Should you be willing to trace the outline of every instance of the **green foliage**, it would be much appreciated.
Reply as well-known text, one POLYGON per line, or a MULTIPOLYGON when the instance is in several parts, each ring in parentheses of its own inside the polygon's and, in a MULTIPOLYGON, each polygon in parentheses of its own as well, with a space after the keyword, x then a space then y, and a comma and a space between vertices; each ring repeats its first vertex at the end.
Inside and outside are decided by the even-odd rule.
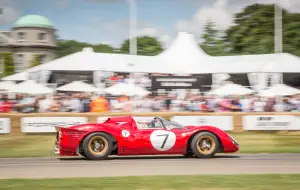
POLYGON ((113 47, 110 46, 105 44, 99 44, 95 45, 87 43, 75 41, 76 40, 58 40, 56 44, 57 46, 57 48, 56 53, 58 58, 61 57, 63 57, 77 52, 82 51, 82 49, 86 47, 90 47, 94 49, 95 52, 110 53, 114 53, 114 51, 113 47))
POLYGON ((227 55, 229 53, 227 52, 226 51, 226 46, 224 43, 224 41, 220 33, 221 32, 217 30, 214 22, 210 21, 208 21, 205 25, 203 34, 201 36, 204 41, 200 45, 200 46, 206 53, 210 55, 215 56, 227 55))
MULTIPOLYGON (((155 38, 153 37, 143 36, 141 37, 137 37, 137 53, 138 55, 153 56, 157 55, 163 51, 163 49, 161 43, 155 38)), ((128 39, 124 41, 120 49, 122 54, 123 53, 128 54, 129 52, 129 39, 128 39)))
POLYGON ((204 28, 204 32, 202 36, 202 37, 204 40, 205 41, 201 44, 204 46, 215 46, 217 44, 218 30, 216 28, 215 23, 209 20, 206 24, 204 28))
POLYGON ((33 59, 30 65, 30 68, 33 67, 37 66, 41 64, 41 60, 40 55, 34 55, 33 59))
POLYGON ((3 72, 2 77, 5 77, 11 75, 15 73, 15 69, 13 56, 12 53, 6 52, 5 53, 1 53, 1 60, 2 58, 4 59, 3 64, 4 62, 4 74, 3 72))
MULTIPOLYGON (((226 32, 225 41, 229 44, 231 52, 235 54, 266 54, 275 52, 274 47, 274 16, 275 10, 274 5, 257 4, 253 4, 246 7, 239 13, 235 14, 235 21, 234 25, 229 28, 226 32)), ((290 13, 283 9, 283 14, 282 12, 283 20, 283 52, 286 52, 300 56, 300 14, 296 13, 290 13)))

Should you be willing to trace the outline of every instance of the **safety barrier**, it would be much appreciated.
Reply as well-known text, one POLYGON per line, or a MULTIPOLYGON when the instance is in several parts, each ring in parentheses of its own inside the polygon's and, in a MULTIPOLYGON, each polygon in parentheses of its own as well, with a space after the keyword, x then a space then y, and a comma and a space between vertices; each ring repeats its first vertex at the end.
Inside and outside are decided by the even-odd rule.
POLYGON ((68 126, 90 122, 88 123, 103 122, 107 117, 122 116, 133 116, 138 119, 142 119, 146 117, 153 117, 157 116, 172 120, 184 125, 212 125, 227 131, 239 132, 248 131, 300 131, 300 113, 294 112, 275 112, 268 113, 264 112, 258 113, 241 113, 237 112, 231 113, 207 113, 185 112, 152 112, 150 113, 72 113, 43 113, 21 114, 13 113, 15 114, 0 114, 0 134, 6 134, 10 133, 15 134, 26 133, 50 133, 55 132, 54 126, 68 126))

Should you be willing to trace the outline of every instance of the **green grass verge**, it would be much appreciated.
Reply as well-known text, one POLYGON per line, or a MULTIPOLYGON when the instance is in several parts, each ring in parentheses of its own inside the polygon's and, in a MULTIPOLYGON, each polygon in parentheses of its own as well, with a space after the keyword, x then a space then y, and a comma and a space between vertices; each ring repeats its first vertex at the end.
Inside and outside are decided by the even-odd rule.
POLYGON ((240 153, 300 153, 300 137, 299 133, 297 134, 289 133, 289 134, 267 133, 239 133, 235 134, 231 134, 238 142, 240 145, 240 153))
MULTIPOLYGON (((239 153, 300 153, 300 138, 299 134, 282 134, 260 133, 236 133, 231 135, 240 143, 240 149, 239 153)), ((55 135, 22 135, 18 136, 10 135, 2 135, 0 138, 0 157, 32 157, 53 156, 50 151, 52 147, 53 149, 55 139, 55 135)))
POLYGON ((71 179, 34 179, 26 180, 22 179, 0 180, 0 190, 11 189, 33 190, 37 189, 41 190, 46 189, 67 190, 65 189, 79 190, 83 189, 94 190, 169 190, 227 190, 231 189, 234 190, 280 190, 284 189, 295 190, 299 190, 300 184, 300 175, 243 175, 203 176, 162 176, 140 177, 129 177, 107 178, 87 178, 81 179, 77 178, 71 179))

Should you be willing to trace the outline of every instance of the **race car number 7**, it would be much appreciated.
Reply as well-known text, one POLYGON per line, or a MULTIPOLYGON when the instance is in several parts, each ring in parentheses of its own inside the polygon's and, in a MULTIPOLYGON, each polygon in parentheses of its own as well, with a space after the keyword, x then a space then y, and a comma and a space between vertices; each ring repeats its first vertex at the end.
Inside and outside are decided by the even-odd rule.
POLYGON ((170 134, 165 134, 161 135, 157 135, 155 136, 160 137, 164 136, 165 138, 161 146, 162 150, 163 149, 168 139, 169 135, 170 134))
POLYGON ((172 148, 175 144, 176 140, 176 136, 173 132, 169 131, 161 130, 156 130, 152 132, 150 136, 150 141, 152 145, 156 150, 161 151, 166 151, 172 148))

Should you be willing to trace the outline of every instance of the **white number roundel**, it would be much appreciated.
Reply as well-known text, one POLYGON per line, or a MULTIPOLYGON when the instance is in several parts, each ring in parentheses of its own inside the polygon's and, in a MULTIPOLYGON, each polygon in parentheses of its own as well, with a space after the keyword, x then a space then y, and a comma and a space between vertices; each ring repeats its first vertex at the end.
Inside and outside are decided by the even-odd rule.
POLYGON ((161 151, 166 151, 172 148, 175 144, 176 140, 176 136, 173 132, 161 130, 154 130, 150 136, 150 140, 152 145, 156 150, 161 151))
POLYGON ((126 138, 130 136, 130 132, 126 130, 123 130, 122 132, 122 136, 126 138))

